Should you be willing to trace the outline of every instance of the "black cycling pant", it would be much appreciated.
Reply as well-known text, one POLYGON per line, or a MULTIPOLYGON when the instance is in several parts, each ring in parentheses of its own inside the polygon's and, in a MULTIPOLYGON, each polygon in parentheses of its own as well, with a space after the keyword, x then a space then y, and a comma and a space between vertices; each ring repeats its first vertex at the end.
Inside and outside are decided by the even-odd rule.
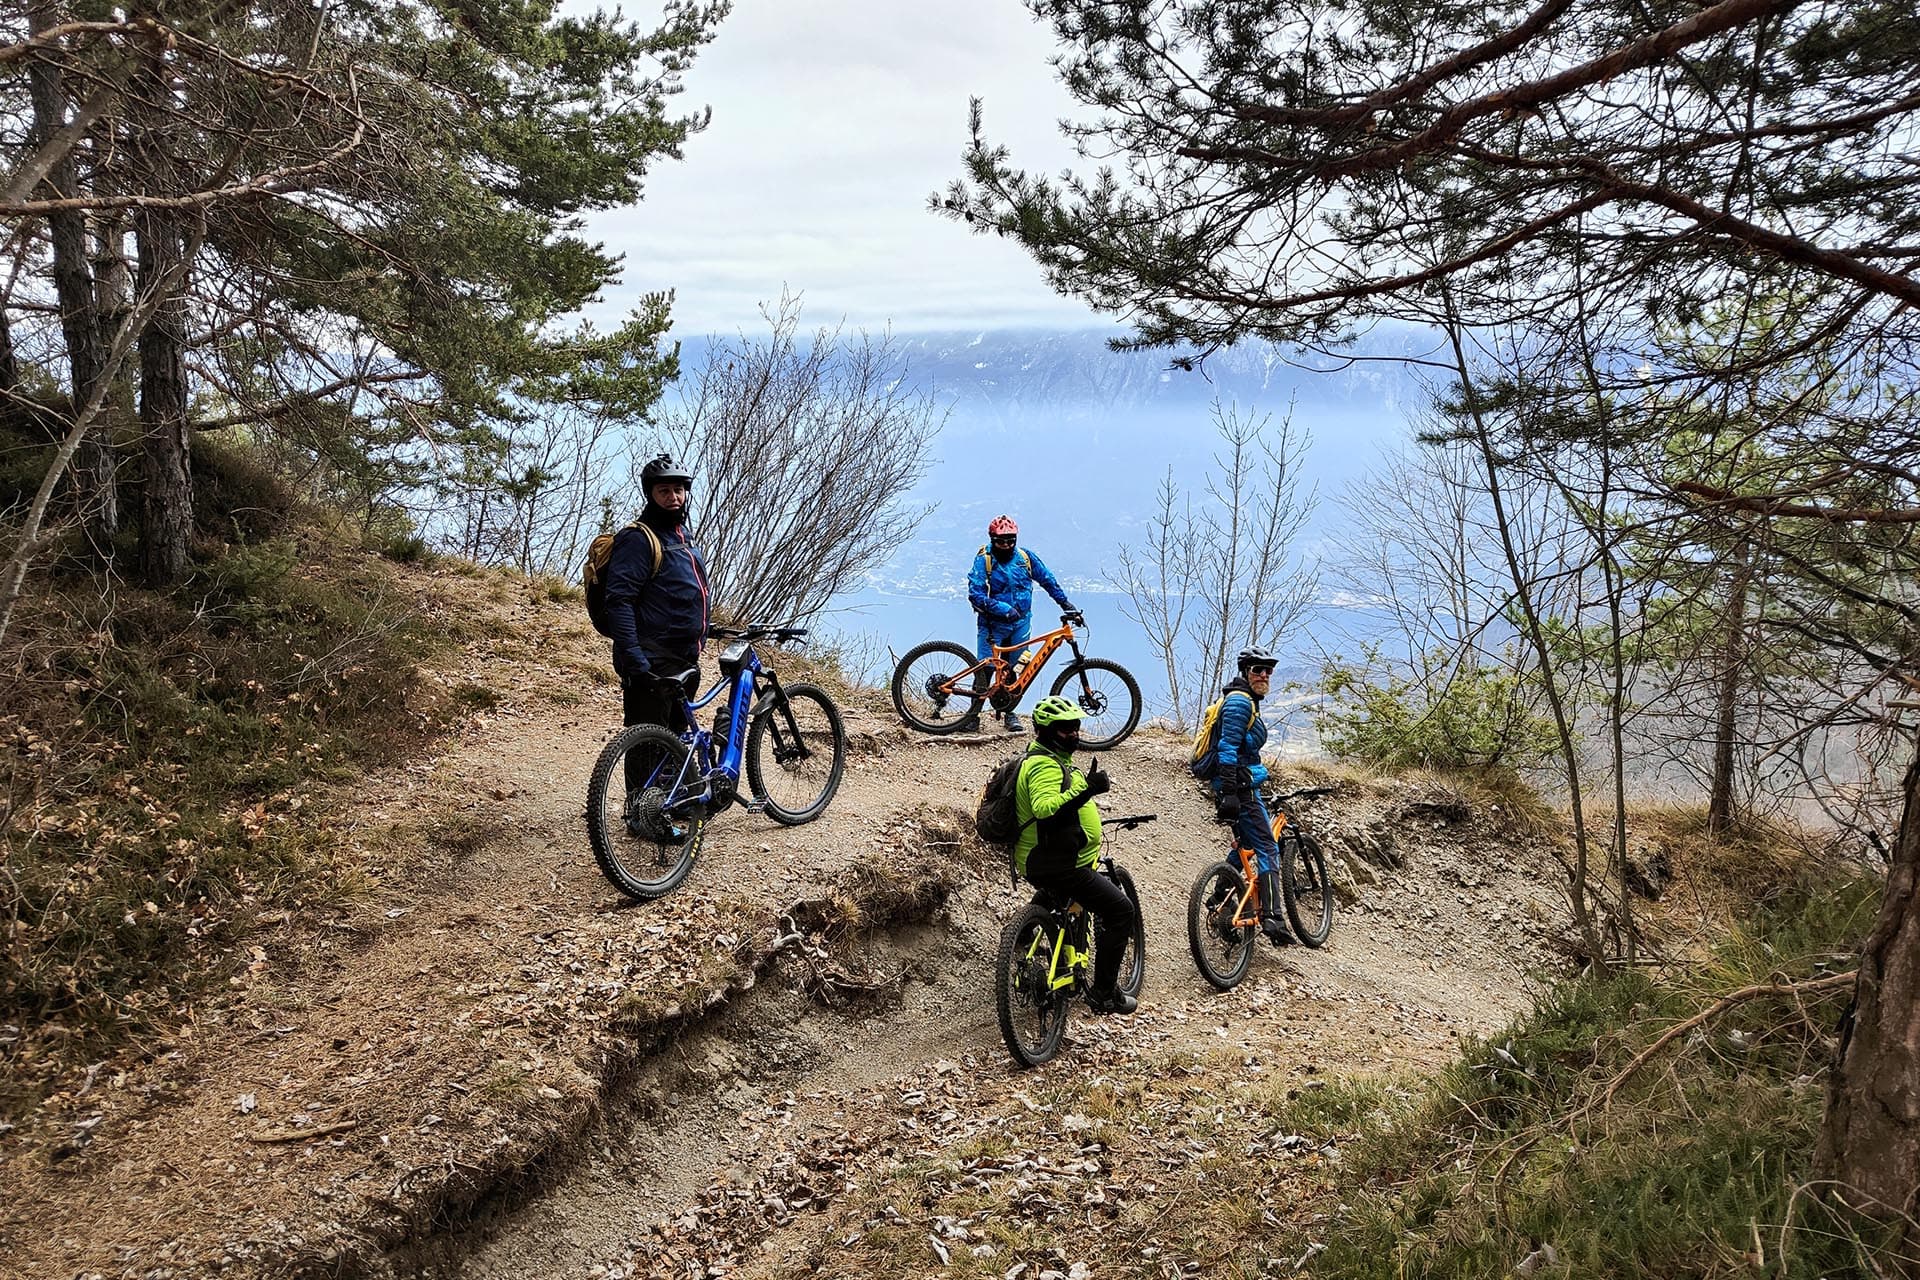
MULTIPOLYGON (((625 725, 646 724, 661 725, 676 733, 684 732, 687 727, 682 691, 659 680, 654 673, 684 670, 696 661, 690 657, 682 659, 677 655, 649 655, 655 663, 652 672, 633 674, 623 678, 623 712, 625 725)), ((629 793, 645 781, 638 775, 644 761, 631 751, 625 758, 625 779, 629 793)))
POLYGON ((1135 911, 1131 901, 1119 885, 1092 866, 1055 872, 1028 873, 1029 882, 1040 888, 1073 899, 1095 914, 1097 923, 1095 932, 1093 980, 1094 989, 1107 992, 1115 987, 1124 948, 1135 924, 1135 911))

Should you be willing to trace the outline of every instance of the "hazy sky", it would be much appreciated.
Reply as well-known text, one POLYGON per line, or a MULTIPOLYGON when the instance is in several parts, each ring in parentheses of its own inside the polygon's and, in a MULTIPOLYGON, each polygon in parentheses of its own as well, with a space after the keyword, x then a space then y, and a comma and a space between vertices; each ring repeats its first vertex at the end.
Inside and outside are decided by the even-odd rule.
POLYGON ((712 125, 689 142, 685 159, 653 170, 641 205, 595 217, 589 232, 625 257, 625 285, 606 302, 623 312, 640 291, 672 287, 677 332, 684 334, 758 329, 758 307, 788 289, 804 296, 807 324, 892 325, 897 331, 1022 325, 1081 326, 1103 322, 1081 303, 1060 299, 1046 287, 1035 264, 1014 246, 928 212, 925 199, 960 173, 970 95, 984 98, 990 136, 1011 146, 1017 163, 1057 171, 1073 158, 1055 123, 1073 107, 1048 65, 1053 43, 1016 0, 741 0, 693 65, 680 105, 712 105, 712 125))

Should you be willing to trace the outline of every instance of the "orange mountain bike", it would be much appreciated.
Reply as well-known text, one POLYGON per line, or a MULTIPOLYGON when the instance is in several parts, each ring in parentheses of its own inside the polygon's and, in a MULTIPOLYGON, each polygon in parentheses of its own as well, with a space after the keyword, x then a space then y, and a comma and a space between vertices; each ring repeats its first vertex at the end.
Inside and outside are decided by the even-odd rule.
POLYGON ((895 667, 891 682, 892 701, 898 713, 910 727, 932 734, 952 733, 979 715, 984 702, 997 712, 1013 708, 1037 678, 1047 659, 1064 644, 1072 650, 1073 660, 1052 684, 1051 695, 1069 697, 1083 712, 1080 748, 1089 751, 1107 751, 1122 741, 1136 728, 1141 710, 1141 692, 1133 675, 1111 660, 1083 656, 1072 623, 1087 624, 1077 612, 1062 615, 1062 626, 1020 644, 994 647, 990 657, 976 660, 969 649, 953 641, 932 641, 908 651, 895 667))
MULTIPOLYGON (((1201 974, 1218 990, 1228 990, 1242 981, 1250 969, 1254 941, 1260 934, 1261 903, 1254 851, 1239 844, 1236 838, 1230 857, 1203 868, 1191 891, 1187 918, 1190 949, 1201 974)), ((1279 849, 1279 869, 1284 908, 1295 938, 1311 947, 1322 947, 1330 934, 1333 914, 1333 888, 1322 851, 1313 836, 1303 830, 1296 816, 1284 807, 1290 802, 1332 793, 1333 787, 1319 787, 1293 792, 1270 800, 1274 833, 1279 849)))

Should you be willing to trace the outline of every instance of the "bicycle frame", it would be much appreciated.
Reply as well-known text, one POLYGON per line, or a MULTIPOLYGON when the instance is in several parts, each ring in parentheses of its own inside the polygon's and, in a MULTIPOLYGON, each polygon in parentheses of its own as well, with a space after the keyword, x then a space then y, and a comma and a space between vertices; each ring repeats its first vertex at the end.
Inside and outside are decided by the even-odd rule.
POLYGON ((1070 646, 1077 662, 1082 658, 1071 623, 1017 644, 1005 646, 993 645, 990 656, 980 660, 937 686, 938 692, 961 697, 971 697, 972 693, 970 678, 984 669, 991 668, 995 675, 986 692, 990 695, 999 692, 1021 695, 1030 687, 1049 658, 1064 644, 1070 646), (1010 656, 1030 648, 1032 652, 1023 664, 1010 656), (1018 675, 1009 676, 1017 668, 1018 675))
POLYGON ((773 672, 764 666, 752 644, 745 644, 737 669, 694 698, 682 700, 682 714, 690 727, 678 736, 691 747, 679 775, 674 778, 662 807, 669 811, 686 805, 711 802, 715 778, 735 785, 739 781, 749 723, 754 712, 749 710, 758 684, 763 677, 776 691, 779 684, 773 672), (714 756, 712 731, 701 726, 696 713, 717 701, 723 690, 729 691, 728 706, 730 713, 728 741, 718 760, 714 756), (697 784, 700 788, 699 795, 687 794, 687 789, 697 784))
MULTIPOLYGON (((1076 979, 1090 971, 1091 950, 1081 942, 1092 943, 1087 931, 1090 918, 1084 905, 1075 899, 1053 913, 1063 926, 1057 930, 1048 971, 1049 991, 1056 991, 1073 984, 1076 979)), ((1112 819, 1115 829, 1130 831, 1146 822, 1154 821, 1158 815, 1141 815, 1112 819)), ((1115 866, 1111 852, 1103 855, 1098 865, 1111 877, 1115 866)), ((1035 957, 1040 940, 1036 936, 1029 948, 1026 958, 1029 962, 1035 957)))
MULTIPOLYGON (((1245 886, 1235 907, 1235 914, 1232 922, 1235 927, 1259 926, 1258 874, 1253 850, 1239 844, 1236 838, 1234 850, 1240 862, 1245 886)), ((1283 839, 1282 832, 1289 822, 1289 815, 1284 811, 1277 811, 1270 823, 1277 849, 1283 839)))
MULTIPOLYGON (((1063 912, 1055 913, 1066 917, 1066 926, 1056 931, 1048 973, 1049 990, 1054 991, 1070 986, 1089 961, 1089 955, 1070 941, 1084 919, 1086 909, 1076 901, 1063 912)), ((1030 961, 1034 958, 1041 939, 1037 934, 1031 944, 1026 958, 1030 961)))

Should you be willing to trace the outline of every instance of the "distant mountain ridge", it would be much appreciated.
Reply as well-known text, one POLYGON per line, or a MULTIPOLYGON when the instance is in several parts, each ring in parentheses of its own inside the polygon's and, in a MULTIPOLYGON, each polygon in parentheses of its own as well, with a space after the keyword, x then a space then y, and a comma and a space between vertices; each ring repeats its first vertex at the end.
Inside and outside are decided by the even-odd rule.
MULTIPOLYGON (((962 429, 1025 425, 1039 417, 1106 418, 1119 411, 1149 410, 1205 413, 1213 400, 1282 410, 1291 398, 1301 404, 1404 405, 1418 393, 1401 360, 1431 351, 1433 335, 1412 329, 1382 330, 1340 357, 1303 353, 1255 341, 1213 354, 1192 371, 1172 366, 1178 351, 1112 351, 1107 330, 1015 330, 896 333, 892 341, 905 362, 906 379, 951 405, 962 429)), ((696 368, 715 340, 704 338, 683 342, 682 364, 696 368)))

